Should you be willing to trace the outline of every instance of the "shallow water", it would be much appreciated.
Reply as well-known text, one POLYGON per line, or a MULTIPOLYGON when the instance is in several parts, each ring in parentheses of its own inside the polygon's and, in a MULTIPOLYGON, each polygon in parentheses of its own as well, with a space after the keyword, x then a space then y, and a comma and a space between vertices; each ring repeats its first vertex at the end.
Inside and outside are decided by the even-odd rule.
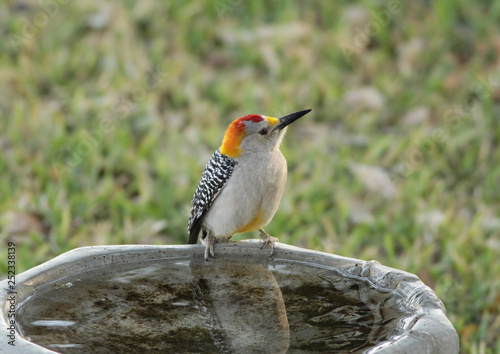
POLYGON ((52 350, 63 353, 83 353, 146 351, 153 352, 362 352, 398 334, 404 319, 409 314, 401 309, 399 296, 389 292, 376 290, 365 281, 344 276, 333 268, 276 259, 274 264, 252 263, 248 261, 216 259, 206 263, 198 259, 178 258, 128 264, 116 267, 108 266, 50 284, 39 294, 20 304, 17 319, 20 333, 34 342, 52 350))

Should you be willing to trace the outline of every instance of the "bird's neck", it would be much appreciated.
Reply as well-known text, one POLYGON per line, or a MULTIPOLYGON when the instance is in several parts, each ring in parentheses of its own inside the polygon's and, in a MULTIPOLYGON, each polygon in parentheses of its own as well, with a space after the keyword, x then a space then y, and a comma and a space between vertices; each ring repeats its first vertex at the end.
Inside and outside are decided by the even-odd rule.
POLYGON ((243 122, 234 121, 228 128, 225 133, 222 144, 220 148, 221 153, 232 158, 238 158, 242 152, 241 148, 241 144, 245 136, 246 128, 243 122))

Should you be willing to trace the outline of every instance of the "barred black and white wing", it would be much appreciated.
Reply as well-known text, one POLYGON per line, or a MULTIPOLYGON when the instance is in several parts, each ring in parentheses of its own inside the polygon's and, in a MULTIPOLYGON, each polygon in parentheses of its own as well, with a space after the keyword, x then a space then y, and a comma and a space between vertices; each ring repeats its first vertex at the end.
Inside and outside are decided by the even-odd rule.
POLYGON ((222 190, 230 178, 237 163, 234 159, 222 154, 219 148, 212 156, 207 164, 203 173, 199 184, 191 202, 192 206, 189 219, 188 226, 189 238, 188 243, 193 244, 197 243, 199 232, 200 234, 203 217, 210 207, 218 195, 222 190))

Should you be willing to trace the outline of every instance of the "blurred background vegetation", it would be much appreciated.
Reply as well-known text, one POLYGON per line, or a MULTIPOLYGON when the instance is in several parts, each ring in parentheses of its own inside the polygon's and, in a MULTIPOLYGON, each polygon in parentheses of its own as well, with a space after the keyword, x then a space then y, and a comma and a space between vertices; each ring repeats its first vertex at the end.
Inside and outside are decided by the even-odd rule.
MULTIPOLYGON (((187 241, 186 228, 191 199, 207 159, 220 144, 224 130, 232 120, 250 113, 278 116, 311 107, 314 111, 290 128, 282 149, 289 162, 289 179, 279 211, 266 230, 285 243, 381 263, 417 274, 440 295, 460 336, 463 352, 500 352, 500 31, 500 2, 445 0, 409 2, 399 1, 259 1, 223 0, 210 2, 192 1, 10 1, 0 1, 0 207, 1 243, 16 242, 18 273, 76 247, 109 244, 181 244, 187 241)), ((3 279, 6 272, 6 247, 1 247, 0 271, 3 279)), ((251 233, 238 238, 258 237, 251 233)))

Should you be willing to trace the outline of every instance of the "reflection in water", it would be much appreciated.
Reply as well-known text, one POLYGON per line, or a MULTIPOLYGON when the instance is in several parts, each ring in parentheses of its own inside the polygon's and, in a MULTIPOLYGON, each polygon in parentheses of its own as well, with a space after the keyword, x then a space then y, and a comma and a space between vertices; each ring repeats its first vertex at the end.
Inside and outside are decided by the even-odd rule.
POLYGON ((206 262, 193 260, 190 265, 193 277, 195 299, 210 331, 212 338, 218 349, 222 352, 262 352, 285 353, 289 346, 290 332, 283 298, 279 287, 272 273, 264 265, 238 262, 206 262))
POLYGON ((22 335, 43 346, 62 353, 147 351, 151 353, 180 352, 339 352, 362 352, 400 333, 401 325, 408 314, 401 307, 401 296, 375 288, 359 277, 353 277, 332 267, 278 259, 271 265, 264 265, 255 260, 218 258, 205 264, 200 257, 187 258, 170 258, 96 269, 49 284, 28 300, 21 303, 17 315, 19 329, 22 335), (73 286, 59 286, 70 282, 73 286))

